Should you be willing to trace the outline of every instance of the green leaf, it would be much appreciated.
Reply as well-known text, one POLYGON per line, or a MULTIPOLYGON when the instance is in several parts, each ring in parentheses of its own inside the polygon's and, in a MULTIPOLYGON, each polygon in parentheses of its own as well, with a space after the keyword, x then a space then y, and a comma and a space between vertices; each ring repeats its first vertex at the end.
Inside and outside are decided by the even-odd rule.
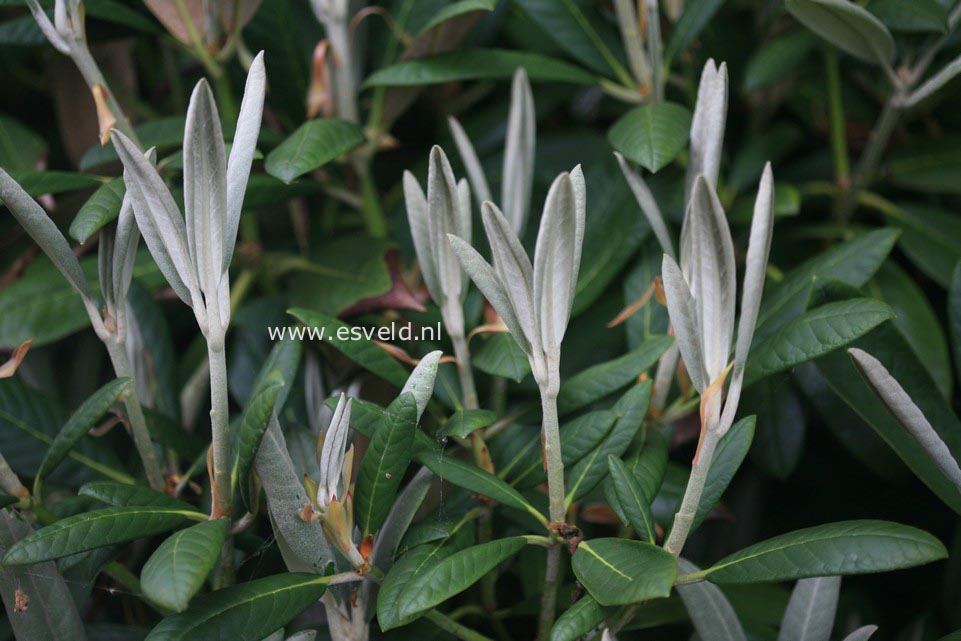
POLYGON ((492 425, 497 419, 497 414, 489 410, 477 409, 472 410, 461 410, 452 415, 443 425, 443 433, 448 436, 452 436, 462 438, 466 438, 475 431, 492 425))
MULTIPOLYGON (((416 25, 414 35, 419 37, 432 28, 454 18, 470 12, 479 11, 490 12, 494 10, 496 4, 495 0, 458 0, 445 6, 436 12, 432 12, 428 20, 423 24, 416 25)), ((408 25, 408 27, 414 27, 414 25, 408 25)))
POLYGON ((688 142, 692 114, 686 107, 671 102, 661 102, 634 108, 619 119, 608 132, 608 139, 612 147, 631 160, 639 164, 654 174, 673 161, 688 142))
POLYGON ((615 76, 623 82, 631 84, 630 76, 625 69, 626 59, 622 48, 617 46, 612 50, 607 43, 621 43, 617 33, 600 17, 589 3, 578 0, 517 0, 517 4, 543 31, 555 44, 584 65, 598 73, 615 76))
POLYGON ((803 24, 818 35, 840 49, 866 62, 887 65, 894 59, 895 45, 892 35, 879 19, 861 6, 848 0, 786 0, 785 4, 788 10, 803 24))
POLYGON ((750 90, 760 89, 782 80, 789 74, 800 66, 807 58, 815 42, 809 31, 800 31, 790 34, 782 35, 759 47, 748 62, 744 77, 744 88, 750 90))
MULTIPOLYGON (((41 258, 27 266, 20 278, 0 290, 0 345, 17 345, 33 337, 35 348, 51 343, 89 325, 89 320, 80 297, 72 286, 48 260, 41 258)), ((92 277, 96 272, 91 270, 96 262, 88 259, 81 263, 85 274, 92 277)))
POLYGON ((925 193, 937 193, 956 194, 961 193, 961 187, 955 179, 961 167, 961 155, 958 151, 959 138, 953 137, 945 140, 921 141, 893 155, 887 165, 892 180, 896 185, 925 193))
MULTIPOLYGON (((47 562, 27 567, 0 567, 0 595, 7 608, 7 621, 17 641, 85 640, 84 626, 68 586, 54 562, 47 562), (17 592, 25 593, 30 599, 27 608, 14 612, 17 592)), ((18 541, 32 533, 32 528, 20 514, 13 510, 2 510, 0 514, 0 553, 6 552, 18 541)))
POLYGON ((677 573, 676 559, 669 553, 651 543, 615 538, 602 538, 580 542, 572 558, 572 568, 578 580, 598 603, 605 606, 626 605, 657 598, 663 598, 669 595, 677 573))
POLYGON ((118 217, 125 192, 125 185, 123 179, 119 177, 113 179, 99 187, 80 209, 70 226, 69 233, 78 243, 84 243, 107 224, 118 217))
POLYGON ((947 551, 941 542, 931 535, 919 529, 891 522, 872 520, 861 520, 827 524, 799 530, 775 537, 743 549, 722 559, 699 574, 716 584, 737 584, 784 581, 811 577, 876 573, 917 566, 946 558, 947 551))
POLYGON ((752 349, 746 365, 745 386, 762 378, 791 368, 829 353, 853 341, 894 316, 893 310, 885 304, 873 299, 862 298, 829 303, 802 314, 756 344, 752 349))
POLYGON ((260 641, 289 622, 323 595, 328 578, 306 573, 285 573, 254 580, 226 588, 198 598, 187 611, 164 618, 150 633, 144 641, 219 641, 227 638, 238 641, 260 641))
POLYGON ((338 119, 313 119, 303 124, 290 136, 268 154, 265 163, 265 172, 288 183, 299 177, 324 165, 363 143, 365 139, 363 132, 359 126, 351 122, 338 119))
POLYGON ((324 340, 349 359, 399 388, 403 387, 408 377, 404 368, 384 350, 365 337, 360 328, 354 328, 340 321, 315 311, 301 308, 295 308, 287 311, 308 328, 324 329, 324 340))
POLYGON ((56 194, 98 187, 103 184, 103 180, 86 174, 62 171, 46 171, 29 170, 16 172, 12 176, 30 196, 35 197, 45 194, 56 194))
POLYGON ((365 80, 363 88, 398 86, 416 86, 438 84, 457 81, 486 79, 490 80, 511 78, 518 67, 523 67, 531 81, 559 82, 586 85, 595 84, 595 78, 590 74, 565 62, 532 52, 495 49, 470 49, 423 58, 402 61, 376 71, 365 80))
POLYGON ((177 612, 184 611, 220 558, 221 548, 230 528, 230 519, 219 519, 214 521, 205 521, 179 531, 167 538, 148 559, 141 572, 141 585, 144 595, 156 604, 177 612))
POLYGON ((473 532, 464 528, 472 521, 462 517, 443 533, 439 542, 431 544, 417 545, 401 556, 388 572, 377 594, 377 614, 378 624, 382 631, 387 631, 408 623, 415 619, 418 615, 400 616, 400 609, 409 594, 408 587, 415 579, 466 545, 473 543, 473 532))
POLYGON ((276 410, 277 401, 285 385, 284 377, 280 370, 274 370, 257 384, 245 409, 236 438, 235 458, 233 467, 232 486, 239 487, 245 505, 251 507, 252 499, 249 495, 248 479, 251 469, 269 420, 276 410))
POLYGON ((955 265, 961 258, 961 222, 956 214, 943 209, 915 203, 899 205, 895 211, 887 211, 883 212, 888 219, 902 231, 898 246, 920 270, 944 288, 949 286, 950 276, 955 265))
MULTIPOLYGON (((180 146, 183 141, 185 122, 184 116, 174 116, 155 120, 133 127, 144 149, 156 147, 158 154, 180 146)), ((98 142, 86 152, 81 159, 79 169, 83 171, 111 162, 119 161, 114 145, 110 144, 103 146, 98 142)))
POLYGON ((602 623, 607 616, 613 614, 613 609, 600 606, 594 598, 589 595, 584 595, 563 613, 558 617, 551 630, 550 641, 576 641, 584 637, 602 623))
POLYGON ((948 327, 955 366, 961 371, 961 262, 953 269, 948 295, 948 327))
POLYGON ((364 233, 347 236, 342 235, 317 249, 315 260, 299 260, 290 282, 289 296, 294 306, 308 308, 334 317, 362 299, 375 297, 387 293, 393 287, 385 256, 393 246, 388 240, 372 238, 364 233))
POLYGON ((744 412, 755 414, 757 418, 752 454, 754 462, 767 474, 779 480, 786 480, 793 474, 802 457, 807 429, 803 405, 791 383, 791 376, 806 366, 803 365, 788 372, 762 379, 743 392, 740 405, 744 412))
POLYGON ((476 466, 442 453, 438 454, 421 450, 415 454, 415 461, 429 468, 440 479, 507 506, 530 513, 541 522, 546 522, 543 516, 514 488, 495 476, 476 466))
POLYGON ((568 506, 591 492, 608 474, 607 455, 621 456, 639 431, 646 415, 653 386, 653 381, 649 380, 635 385, 620 398, 612 409, 617 418, 612 428, 601 443, 595 449, 578 461, 566 471, 567 481, 567 493, 566 502, 568 506))
POLYGON ((182 526, 190 520, 198 518, 198 512, 168 507, 138 507, 112 507, 88 512, 65 518, 43 528, 21 540, 8 550, 2 561, 3 565, 23 565, 60 558, 74 554, 151 536, 182 526))
POLYGON ((625 464, 613 455, 608 455, 608 465, 614 493, 627 521, 643 541, 650 543, 656 543, 655 527, 653 516, 650 509, 650 503, 636 478, 625 464))
MULTIPOLYGON (((667 468, 668 458, 668 440, 658 429, 648 427, 645 432, 645 436, 640 451, 628 458, 625 464, 628 472, 638 483, 648 504, 652 504, 659 490, 667 468)), ((614 490, 612 480, 609 478, 604 480, 604 495, 611 507, 623 523, 627 523, 627 516, 614 490)))
POLYGON ((711 512, 717 504, 741 465, 751 446, 755 431, 755 416, 748 416, 735 423, 721 439, 717 447, 706 479, 702 496, 697 508, 691 530, 695 530, 711 512))
POLYGON ((118 378, 106 384, 91 395, 69 419, 54 439, 36 473, 33 489, 35 494, 40 496, 43 478, 53 472, 80 440, 110 408, 127 389, 130 383, 130 378, 118 378))
POLYGON ((405 599, 400 603, 399 614, 402 618, 421 613, 442 603, 451 597, 465 590, 476 582, 526 545, 526 539, 522 537, 511 537, 473 546, 445 558, 434 565, 427 571, 417 575, 407 586, 405 599))
POLYGON ((698 1, 685 3, 684 11, 671 31, 671 37, 667 44, 664 55, 664 69, 670 68, 671 62, 698 36, 721 6, 724 0, 700 0, 698 1))
POLYGON ((3 114, 0 118, 0 166, 4 167, 10 171, 24 171, 33 169, 37 166, 37 162, 47 150, 47 145, 42 137, 18 121, 3 114))
POLYGON ((519 382, 530 373, 530 365, 526 355, 513 338, 508 332, 498 332, 484 338, 479 338, 481 344, 472 355, 472 363, 475 368, 486 373, 519 382))
POLYGON ((589 368, 569 378, 562 384, 557 400, 559 415, 570 413, 621 389, 635 380, 658 360, 673 342, 670 336, 656 336, 646 341, 638 348, 613 360, 589 368))
MULTIPOLYGON (((818 360, 815 364, 830 386, 861 418, 865 420, 908 466, 936 495, 956 512, 961 513, 961 495, 950 481, 931 461, 921 446, 907 434, 887 408, 877 401, 875 394, 863 380, 846 353, 839 351, 818 360)), ((961 460, 961 423, 938 389, 927 370, 915 355, 899 331, 890 324, 885 324, 851 345, 874 355, 904 388, 947 445, 955 459, 961 460)), ((839 297, 847 292, 838 292, 839 297)))
POLYGON ((358 472, 353 506, 356 523, 364 535, 376 532, 387 516, 411 459, 415 433, 417 429, 417 408, 413 393, 408 392, 401 395, 388 407, 385 418, 373 435, 358 472))
POLYGON ((79 495, 86 496, 106 504, 117 507, 143 506, 148 507, 162 507, 178 510, 193 510, 200 513, 194 506, 179 500, 165 493, 140 485, 134 485, 108 481, 97 481, 84 484, 79 490, 79 495))
POLYGON ((841 280, 855 287, 860 287, 867 283, 888 256, 900 234, 896 229, 888 228, 874 231, 832 248, 806 261, 788 273, 782 281, 766 292, 762 300, 755 340, 756 345, 766 336, 792 318, 805 308, 815 277, 841 280))
POLYGON ((940 322, 924 293, 913 278, 892 261, 887 261, 875 276, 874 283, 880 291, 880 298, 892 307, 895 313, 892 322, 908 342, 920 361, 925 365, 944 397, 948 398, 953 388, 953 377, 947 341, 940 322))
POLYGON ((877 17, 889 28, 895 31, 944 34, 948 32, 948 9, 937 0, 871 0, 866 8, 877 17))
MULTIPOLYGON (((617 418, 615 412, 601 410, 583 414, 560 426, 562 460, 567 468, 572 466, 599 446, 610 431, 617 418)), ((518 452, 514 459, 502 467, 499 473, 503 476, 509 474, 513 477, 511 484, 522 489, 531 488, 546 481, 546 473, 544 466, 541 439, 539 432, 518 452)))

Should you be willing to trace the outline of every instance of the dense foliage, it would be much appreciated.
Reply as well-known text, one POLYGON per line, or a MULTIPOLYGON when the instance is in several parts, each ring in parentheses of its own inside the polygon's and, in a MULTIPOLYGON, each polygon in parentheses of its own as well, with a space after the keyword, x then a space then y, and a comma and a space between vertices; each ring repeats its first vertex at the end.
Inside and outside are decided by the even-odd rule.
POLYGON ((0 639, 286 640, 457 639, 472 641, 699 638, 704 641, 961 640, 961 424, 955 411, 961 354, 961 157, 958 152, 961 5, 951 0, 184 0, 0 1, 0 345, 10 356, 0 367, 0 639))

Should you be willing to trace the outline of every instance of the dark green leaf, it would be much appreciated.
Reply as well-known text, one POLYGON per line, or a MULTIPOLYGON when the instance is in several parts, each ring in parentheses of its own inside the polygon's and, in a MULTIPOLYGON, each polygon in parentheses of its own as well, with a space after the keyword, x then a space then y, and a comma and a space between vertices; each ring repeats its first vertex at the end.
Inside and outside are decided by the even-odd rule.
POLYGON ((626 59, 616 32, 598 16, 596 10, 589 3, 582 0, 517 0, 517 4, 543 31, 555 44, 581 63, 596 72, 607 75, 613 75, 622 81, 629 81, 630 77, 625 70, 626 59), (612 50, 609 45, 616 42, 612 50))
POLYGON ((99 187, 80 209, 70 226, 69 233, 77 242, 84 243, 107 224, 118 217, 125 192, 125 185, 123 179, 118 177, 113 179, 99 187))
POLYGON ((230 528, 230 519, 220 519, 215 521, 205 521, 179 531, 167 538, 148 559, 141 572, 141 585, 144 595, 155 603, 177 612, 184 611, 220 558, 221 548, 230 528))
POLYGON ((894 59, 895 43, 889 31, 879 19, 859 5, 848 0, 786 0, 785 4, 788 10, 801 22, 815 33, 840 49, 866 62, 878 64, 888 64, 894 59))
POLYGON ((597 447, 566 470, 567 482, 567 505, 585 496, 597 486, 608 474, 607 455, 619 457, 624 453, 639 430, 646 415, 653 385, 653 381, 649 380, 635 385, 620 398, 612 409, 616 417, 614 426, 597 447))
POLYGON ((349 359, 399 388, 406 382, 408 375, 404 368, 384 350, 365 337, 362 328, 354 328, 340 321, 318 312, 296 307, 288 312, 309 328, 324 329, 323 339, 349 359))
POLYGON ((11 172, 31 170, 36 167, 38 161, 47 149, 45 141, 36 133, 18 121, 3 114, 0 118, 0 165, 11 172))
POLYGON ((589 595, 584 595, 562 614, 558 618, 551 630, 550 641, 576 641, 584 637, 602 623, 605 618, 615 611, 611 608, 600 606, 594 598, 589 595))
POLYGON ((267 173, 288 183, 308 172, 312 171, 337 158, 364 142, 365 138, 362 130, 355 124, 344 120, 334 119, 315 119, 304 123, 289 137, 268 154, 265 163, 267 173))
POLYGON ((925 365, 943 396, 949 397, 953 386, 953 378, 947 341, 938 318, 917 282, 892 261, 887 261, 875 276, 874 283, 880 291, 880 297, 896 312, 892 322, 908 342, 921 362, 925 365))
MULTIPOLYGON (((183 141, 185 118, 181 116, 175 116, 158 119, 138 125, 134 129, 144 149, 156 147, 159 154, 175 147, 179 147, 183 141)), ((85 171, 97 166, 119 160, 112 144, 102 146, 98 143, 86 152, 80 162, 80 170, 85 171)))
POLYGON ((67 456, 80 440, 110 408, 127 389, 130 383, 130 378, 118 378, 106 384, 91 395, 69 419, 54 439, 37 471, 34 483, 34 493, 40 495, 42 479, 51 473, 67 456))
POLYGON ((742 463, 751 446, 755 431, 755 416, 748 416, 735 423, 720 441, 715 451, 692 526, 692 531, 697 528, 716 506, 742 463))
POLYGON ((8 550, 2 561, 3 565, 24 565, 63 557, 82 552, 151 536, 179 527, 198 517, 195 511, 166 507, 138 507, 112 507, 83 513, 60 520, 22 539, 8 550))
POLYGON ((794 319, 756 344, 751 351, 746 368, 745 385, 827 354, 849 343, 893 317, 894 313, 888 305, 873 299, 862 298, 825 304, 794 319))
POLYGON ((837 246, 808 260, 788 273, 782 281, 766 292, 762 300, 755 340, 755 345, 765 336, 802 311, 807 304, 811 285, 815 277, 839 279, 855 287, 861 287, 874 275, 890 252, 899 234, 898 230, 889 228, 874 231, 837 246))
POLYGON ((684 11, 673 28, 664 53, 665 68, 669 68, 672 61, 685 50, 688 45, 697 37, 721 6, 724 0, 699 0, 698 2, 686 2, 684 11))
POLYGON ((258 579, 222 589, 200 598, 187 611, 164 618, 149 634, 146 641, 218 641, 227 638, 238 641, 260 641, 277 629, 282 628, 301 612, 318 600, 325 591, 328 578, 306 573, 285 573, 258 579))
POLYGON ((270 417, 276 410, 277 401, 282 390, 285 386, 285 380, 280 370, 274 370, 258 383, 244 412, 236 438, 236 451, 233 469, 232 485, 239 488, 245 504, 250 508, 253 500, 249 495, 248 478, 270 417))
POLYGON ((663 549, 649 543, 624 539, 603 538, 580 542, 572 560, 572 568, 579 581, 600 605, 626 605, 668 596, 675 579, 677 568, 675 558, 663 549))
POLYGON ((364 83, 363 88, 383 86, 412 86, 438 84, 456 81, 488 79, 506 79, 512 77, 518 67, 523 67, 531 81, 541 81, 560 82, 587 85, 594 84, 596 78, 583 70, 565 62, 530 52, 494 49, 474 49, 460 51, 424 58, 403 61, 374 72, 364 83))
POLYGON ((495 476, 476 466, 442 453, 420 451, 415 454, 415 460, 429 468, 439 478, 452 484, 516 509, 527 512, 544 522, 544 517, 514 488, 495 476))
MULTIPOLYGON (((584 414, 562 425, 560 429, 562 459, 568 469, 590 453, 599 447, 614 425, 618 415, 605 409, 584 414)), ((501 468, 501 475, 511 473, 512 485, 525 489, 533 487, 546 481, 540 435, 539 432, 518 454, 514 461, 501 468)))
MULTIPOLYGON (((0 595, 7 609, 7 621, 18 641, 85 640, 84 625, 66 582, 54 562, 47 562, 25 567, 0 567, 0 595), (19 602, 18 593, 27 595, 29 599, 27 607, 15 610, 14 605, 19 602)), ((20 514, 12 510, 2 510, 0 514, 0 553, 4 553, 19 541, 33 532, 32 528, 20 514)))
POLYGON ((476 409, 474 410, 461 410, 452 415, 444 424, 443 429, 443 433, 448 436, 453 436, 461 438, 466 438, 475 431, 492 425, 497 419, 497 414, 489 410, 476 409))
POLYGON ((916 528, 884 521, 863 520, 841 522, 807 528, 772 538, 739 551, 720 560, 701 574, 714 583, 733 584, 784 581, 810 577, 873 573, 918 566, 945 558, 947 554, 945 547, 933 536, 916 528))
POLYGON ((508 332, 499 332, 483 338, 475 339, 481 343, 472 356, 472 363, 476 369, 492 375, 510 379, 519 382, 530 373, 530 365, 527 356, 508 332))
POLYGON ((356 523, 364 535, 376 532, 387 516, 411 459, 417 423, 417 408, 413 393, 403 393, 388 408, 384 420, 376 430, 359 468, 354 496, 354 512, 356 523))
POLYGON ((627 521, 643 541, 650 543, 656 543, 655 526, 653 516, 650 509, 650 503, 637 479, 625 464, 613 455, 608 455, 608 462, 612 488, 627 521))
POLYGON ((44 194, 56 194, 102 186, 103 181, 96 177, 85 174, 62 171, 44 171, 28 170, 10 174, 30 196, 37 197, 44 194))
POLYGON ((948 32, 948 9, 936 0, 871 0, 866 8, 880 19, 886 26, 895 31, 944 33, 948 32))
POLYGON ((523 548, 526 544, 525 537, 512 537, 493 541, 468 548, 445 558, 414 578, 407 587, 407 597, 400 602, 399 616, 403 618, 412 616, 434 607, 471 586, 502 562, 523 548))
POLYGON ((757 49, 748 63, 744 77, 744 88, 751 90, 761 88, 782 80, 804 62, 813 46, 814 41, 809 31, 803 30, 793 33, 779 36, 757 49))
POLYGON ((613 360, 589 368, 567 379, 562 385, 557 401, 559 414, 563 415, 581 408, 610 394, 624 387, 643 373, 655 363, 673 342, 670 336, 656 336, 646 341, 638 348, 613 360))
POLYGON ((197 510, 196 508, 165 493, 140 485, 135 485, 106 481, 98 481, 85 484, 79 489, 79 494, 116 507, 130 507, 135 506, 160 507, 183 510, 197 510))
POLYGON ((608 132, 608 139, 613 147, 627 157, 650 171, 655 173, 674 160, 687 143, 689 135, 692 114, 686 107, 668 102, 661 102, 655 104, 636 107, 620 118, 608 132))

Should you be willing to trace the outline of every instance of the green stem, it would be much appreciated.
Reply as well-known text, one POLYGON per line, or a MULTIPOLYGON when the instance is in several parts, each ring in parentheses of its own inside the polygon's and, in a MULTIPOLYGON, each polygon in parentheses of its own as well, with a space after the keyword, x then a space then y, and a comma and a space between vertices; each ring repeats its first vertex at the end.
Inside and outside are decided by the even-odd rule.
POLYGON ((843 198, 839 210, 838 218, 842 224, 846 224, 854 210, 857 203, 858 194, 878 167, 882 154, 888 143, 900 114, 899 102, 901 93, 898 93, 888 99, 872 131, 868 144, 861 157, 852 178, 851 186, 843 198))
POLYGON ((197 29, 188 10, 184 0, 175 0, 176 5, 182 21, 184 24, 191 41, 191 50, 204 66, 209 74, 215 79, 220 77, 223 71, 222 67, 211 55, 204 44, 202 36, 197 29))
POLYGON ((492 639, 473 630, 465 626, 436 610, 430 610, 425 617, 443 630, 453 635, 458 639, 465 641, 493 641, 492 639))
POLYGON ((836 180, 839 186, 845 188, 849 187, 851 180, 849 159, 847 146, 838 54, 834 48, 826 48, 825 65, 828 98, 830 134, 836 180))
POLYGON ((387 226, 385 217, 380 205, 376 187, 372 178, 368 161, 356 161, 354 165, 361 183, 363 199, 363 205, 361 210, 368 232, 376 238, 384 238, 387 234, 387 226))
MULTIPOLYGON (((135 445, 141 459, 148 482, 152 489, 159 491, 165 491, 165 482, 148 429, 142 407, 133 381, 124 398, 124 404, 135 445)), ((116 376, 120 378, 132 378, 131 372, 124 343, 108 338, 105 342, 116 376)))

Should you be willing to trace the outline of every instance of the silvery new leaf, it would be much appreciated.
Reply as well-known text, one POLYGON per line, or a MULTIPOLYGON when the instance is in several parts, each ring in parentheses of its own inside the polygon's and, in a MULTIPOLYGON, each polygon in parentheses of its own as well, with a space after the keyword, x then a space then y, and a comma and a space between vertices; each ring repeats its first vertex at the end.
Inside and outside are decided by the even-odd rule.
MULTIPOLYGON (((549 369, 558 367, 561 342, 565 333, 575 293, 583 241, 586 209, 586 193, 582 171, 578 165, 571 172, 559 175, 552 184, 545 203, 532 263, 510 223, 496 205, 486 201, 482 207, 482 218, 492 253, 492 266, 462 238, 452 235, 450 241, 463 267, 504 321, 517 342, 528 356, 539 384, 548 382, 549 369)), ((557 384, 556 377, 552 375, 551 382, 557 384)))
POLYGON ((181 299, 193 308, 199 324, 209 340, 221 343, 230 318, 228 266, 233 251, 243 200, 261 121, 265 87, 265 72, 262 52, 252 62, 229 159, 227 159, 216 106, 209 85, 202 79, 195 88, 188 107, 184 139, 184 194, 185 212, 182 216, 169 190, 153 165, 145 159, 134 143, 118 130, 111 138, 124 165, 124 178, 137 222, 148 248, 168 282, 181 299))
MULTIPOLYGON (((500 207, 518 236, 523 238, 529 216, 530 202, 533 185, 534 161, 536 142, 536 115, 533 96, 527 74, 523 68, 518 68, 513 76, 501 175, 500 207)), ((465 167, 478 204, 482 206, 485 201, 493 201, 489 185, 475 148, 458 120, 450 116, 448 123, 460 156, 465 167)))

